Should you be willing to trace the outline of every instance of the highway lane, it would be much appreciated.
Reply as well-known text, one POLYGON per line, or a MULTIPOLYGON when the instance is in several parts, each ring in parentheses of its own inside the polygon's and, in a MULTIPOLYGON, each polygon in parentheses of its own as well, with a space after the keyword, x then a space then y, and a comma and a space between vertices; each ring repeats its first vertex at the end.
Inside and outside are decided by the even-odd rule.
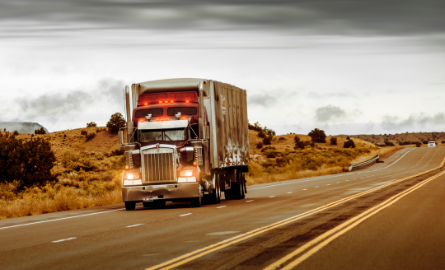
POLYGON ((0 221, 0 242, 5 243, 0 246, 0 265, 7 265, 15 269, 60 268, 76 269, 80 268, 97 269, 109 268, 114 269, 142 269, 177 257, 186 253, 308 211, 325 204, 403 177, 433 168, 438 166, 445 156, 445 148, 426 148, 404 149, 393 155, 385 161, 363 170, 349 173, 288 181, 277 184, 266 184, 251 186, 245 200, 237 201, 224 201, 219 205, 205 205, 200 208, 192 208, 187 204, 179 204, 167 205, 166 209, 139 208, 135 211, 129 212, 121 210, 122 205, 81 210, 0 221), (56 221, 27 225, 34 222, 55 220, 56 221), (21 254, 27 254, 26 260, 21 259, 21 254), (57 220, 68 217, 74 217, 69 219, 57 220), (114 211, 96 214, 102 211, 114 211), (93 214, 88 216, 80 215, 93 214))
POLYGON ((370 217, 323 247, 294 267, 294 269, 445 269, 445 195, 445 175, 442 175, 403 197, 399 201, 370 217))

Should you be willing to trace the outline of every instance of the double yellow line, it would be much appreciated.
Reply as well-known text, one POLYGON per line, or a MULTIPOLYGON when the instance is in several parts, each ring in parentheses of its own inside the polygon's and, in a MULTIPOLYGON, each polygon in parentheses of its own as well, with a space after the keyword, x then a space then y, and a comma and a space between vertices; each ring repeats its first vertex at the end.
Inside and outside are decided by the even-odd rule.
MULTIPOLYGON (((325 205, 315 209, 283 220, 251 231, 223 241, 205 247, 183 255, 176 258, 154 266, 145 269, 147 270, 152 270, 161 269, 166 270, 174 268, 211 253, 237 243, 248 239, 277 228, 317 213, 362 196, 396 183, 415 177, 422 175, 442 167, 445 162, 445 158, 439 167, 420 173, 383 185, 371 189, 339 200, 325 205)), ((270 266, 265 269, 274 269, 270 266)), ((289 260, 291 257, 285 260, 285 261, 289 260)))
POLYGON ((288 270, 293 268, 334 240, 359 224, 377 213, 393 204, 405 196, 418 189, 429 182, 445 174, 445 171, 444 171, 425 180, 392 197, 378 205, 347 221, 321 235, 309 242, 277 261, 263 269, 268 270, 276 269, 291 259, 313 246, 315 246, 293 261, 281 268, 283 270, 288 270))

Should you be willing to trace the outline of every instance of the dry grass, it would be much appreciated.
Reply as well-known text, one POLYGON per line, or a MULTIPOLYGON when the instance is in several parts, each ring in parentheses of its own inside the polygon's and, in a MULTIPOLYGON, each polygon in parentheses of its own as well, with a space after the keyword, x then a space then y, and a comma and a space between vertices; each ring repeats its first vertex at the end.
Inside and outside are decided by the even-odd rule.
POLYGON ((62 211, 114 204, 122 202, 120 182, 116 180, 107 182, 102 181, 86 182, 88 181, 81 182, 79 188, 75 188, 58 183, 53 185, 49 184, 43 187, 35 187, 21 191, 17 191, 17 183, 0 184, 0 219, 4 219, 62 211))
MULTIPOLYGON (((256 132, 251 130, 249 135, 251 151, 251 165, 250 170, 246 178, 249 185, 273 182, 326 175, 335 174, 348 171, 349 164, 359 163, 372 158, 378 154, 382 159, 400 149, 414 146, 379 147, 369 142, 351 137, 357 147, 353 149, 344 149, 343 145, 346 139, 337 137, 337 145, 330 145, 330 137, 326 138, 327 143, 316 143, 316 147, 311 147, 307 146, 304 150, 298 149, 294 150, 294 139, 295 135, 286 135, 276 136, 269 147, 273 147, 275 149, 262 150, 256 148, 256 144, 261 141, 256 132)), ((311 137, 304 135, 297 135, 303 141, 309 141, 311 137)))

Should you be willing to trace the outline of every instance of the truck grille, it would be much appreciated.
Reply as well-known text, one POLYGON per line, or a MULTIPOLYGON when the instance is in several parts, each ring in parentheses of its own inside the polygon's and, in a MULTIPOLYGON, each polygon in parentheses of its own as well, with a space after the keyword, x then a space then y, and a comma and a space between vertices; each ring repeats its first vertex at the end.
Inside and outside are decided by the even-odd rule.
POLYGON ((161 153, 157 153, 155 149, 150 149, 143 154, 143 166, 144 182, 169 182, 173 181, 176 182, 175 175, 176 168, 174 161, 174 152, 167 153, 163 151, 161 153))

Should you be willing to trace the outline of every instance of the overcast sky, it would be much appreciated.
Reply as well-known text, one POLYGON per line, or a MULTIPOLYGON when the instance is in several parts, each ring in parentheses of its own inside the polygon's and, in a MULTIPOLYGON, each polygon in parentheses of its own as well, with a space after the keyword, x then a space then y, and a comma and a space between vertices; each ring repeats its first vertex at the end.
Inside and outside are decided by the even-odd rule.
POLYGON ((82 0, 78 1, 58 0, 0 0, 0 121, 36 121, 52 131, 83 127, 92 120, 103 127, 114 112, 123 112, 122 90, 125 85, 157 79, 189 77, 212 79, 233 84, 248 91, 248 120, 275 129, 279 135, 291 132, 306 134, 313 128, 322 128, 328 134, 370 134, 430 131, 445 131, 445 1, 424 0, 374 1, 363 0, 287 1, 202 1, 82 0))

